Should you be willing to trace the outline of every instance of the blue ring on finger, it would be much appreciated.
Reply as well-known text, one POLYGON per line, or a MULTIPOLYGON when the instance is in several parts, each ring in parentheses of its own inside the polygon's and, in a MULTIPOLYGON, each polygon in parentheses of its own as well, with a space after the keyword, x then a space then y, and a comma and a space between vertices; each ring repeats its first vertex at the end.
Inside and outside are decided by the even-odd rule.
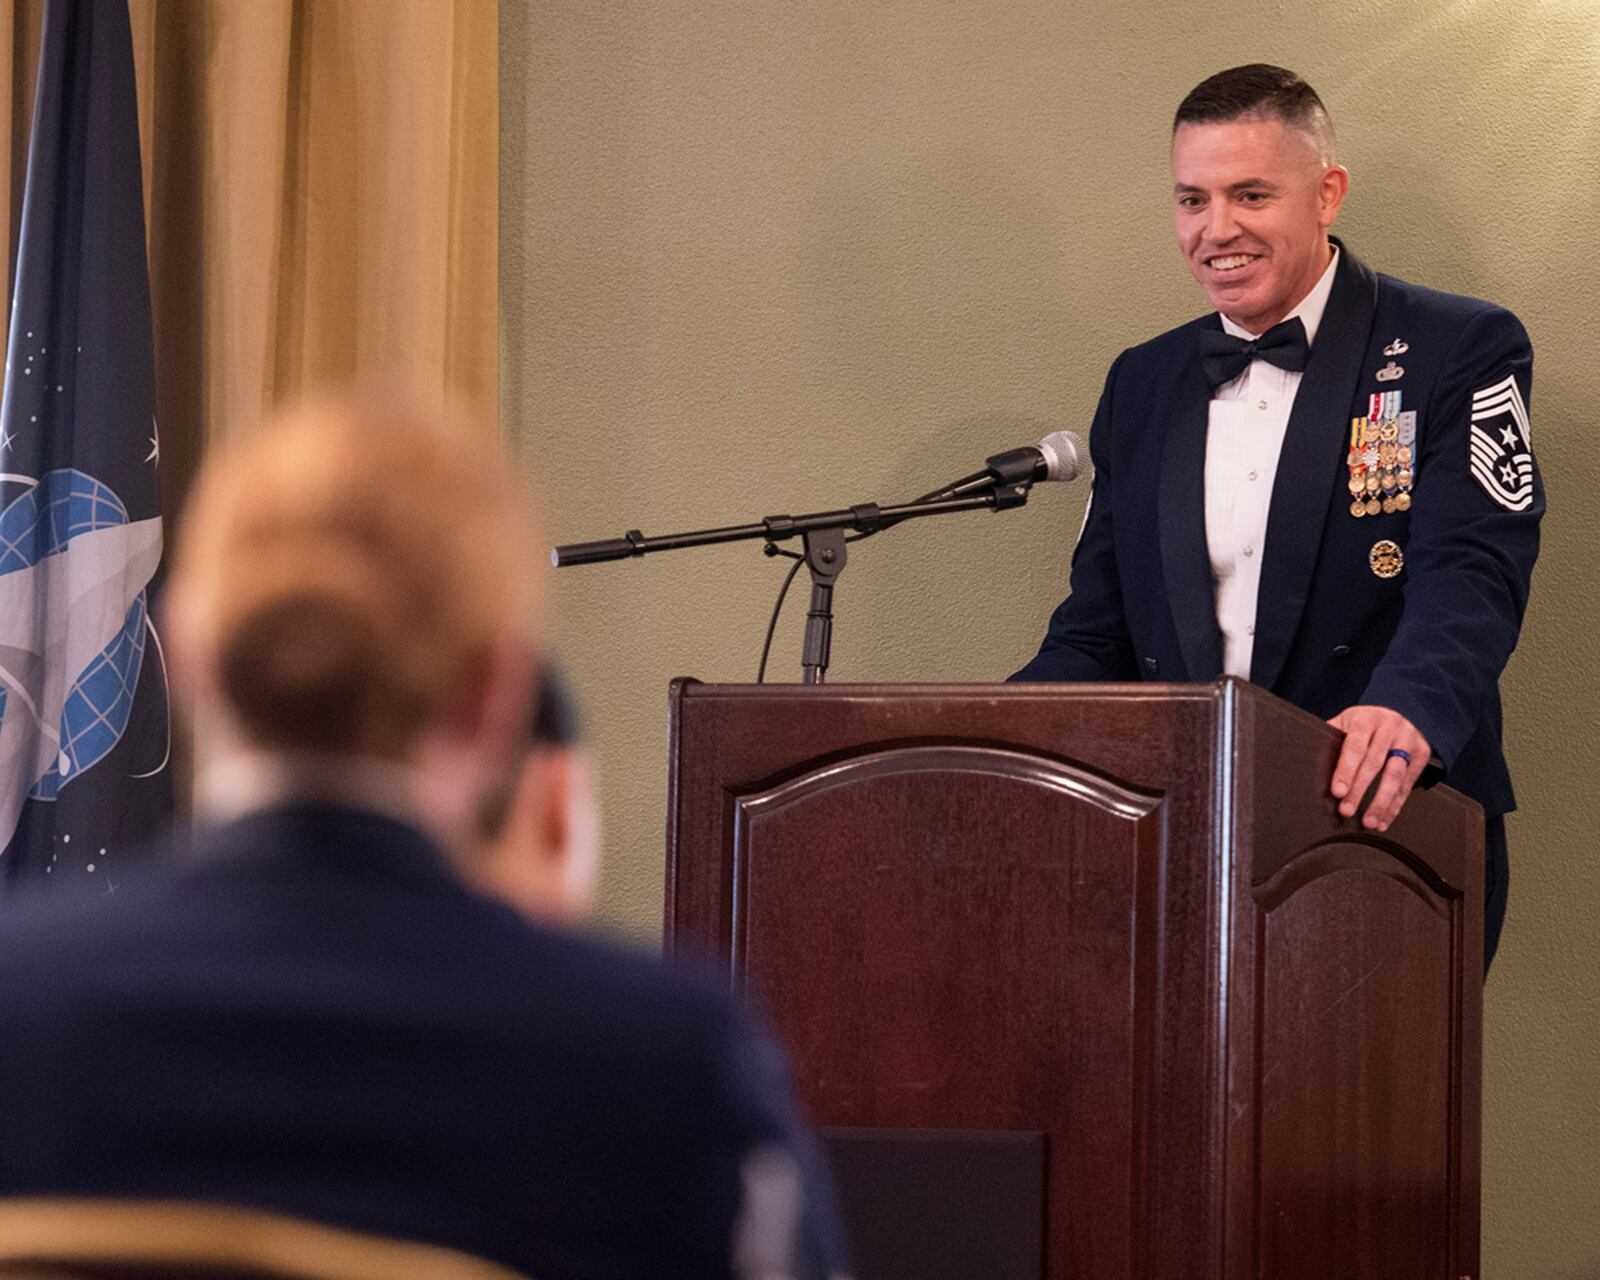
POLYGON ((1389 750, 1385 759, 1399 757, 1408 767, 1411 762, 1411 756, 1406 750, 1396 747, 1389 750))

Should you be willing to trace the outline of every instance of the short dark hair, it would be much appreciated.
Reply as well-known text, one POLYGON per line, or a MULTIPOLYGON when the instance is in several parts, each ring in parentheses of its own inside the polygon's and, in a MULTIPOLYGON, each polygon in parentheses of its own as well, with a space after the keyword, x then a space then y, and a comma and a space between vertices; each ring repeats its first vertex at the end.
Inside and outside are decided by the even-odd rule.
POLYGON ((1314 89, 1293 71, 1267 64, 1248 64, 1219 72, 1194 87, 1179 104, 1173 122, 1173 133, 1185 124, 1224 123, 1251 116, 1276 119, 1287 125, 1324 135, 1331 144, 1332 124, 1325 107, 1314 89))
POLYGON ((536 751, 569 751, 580 745, 580 729, 576 699, 564 674, 553 660, 544 658, 537 673, 528 723, 528 736, 501 761, 502 771, 478 806, 476 817, 479 835, 485 839, 498 839, 508 823, 529 756, 536 751))
POLYGON ((577 746, 580 740, 580 730, 576 700, 562 671, 553 661, 546 660, 538 673, 530 722, 532 745, 537 748, 568 748, 577 746))

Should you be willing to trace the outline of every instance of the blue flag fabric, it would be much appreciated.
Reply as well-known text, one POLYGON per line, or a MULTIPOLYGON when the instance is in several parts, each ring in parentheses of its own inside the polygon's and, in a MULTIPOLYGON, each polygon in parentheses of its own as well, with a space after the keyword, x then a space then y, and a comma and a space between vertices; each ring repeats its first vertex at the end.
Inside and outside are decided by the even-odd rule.
POLYGON ((171 815, 170 732, 164 662, 147 605, 162 552, 152 344, 135 80, 126 0, 50 0, 45 10, 0 421, 0 889, 74 881, 113 892, 120 869, 171 815))

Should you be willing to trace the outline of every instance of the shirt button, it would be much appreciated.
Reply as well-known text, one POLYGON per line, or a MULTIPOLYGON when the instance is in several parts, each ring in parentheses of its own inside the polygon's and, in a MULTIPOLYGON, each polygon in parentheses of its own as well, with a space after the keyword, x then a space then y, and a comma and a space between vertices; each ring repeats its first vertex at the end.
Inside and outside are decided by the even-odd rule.
POLYGON ((1253 547, 1249 546, 1243 547, 1243 555, 1248 558, 1253 556, 1253 547))
POLYGON ((1257 402, 1257 406, 1258 410, 1265 410, 1269 407, 1267 401, 1263 399, 1257 402))
POLYGON ((1258 473, 1253 470, 1248 473, 1247 480, 1254 482, 1258 477, 1258 473))
POLYGON ((1256 628, 1253 623, 1247 626, 1247 635, 1254 637, 1256 628))

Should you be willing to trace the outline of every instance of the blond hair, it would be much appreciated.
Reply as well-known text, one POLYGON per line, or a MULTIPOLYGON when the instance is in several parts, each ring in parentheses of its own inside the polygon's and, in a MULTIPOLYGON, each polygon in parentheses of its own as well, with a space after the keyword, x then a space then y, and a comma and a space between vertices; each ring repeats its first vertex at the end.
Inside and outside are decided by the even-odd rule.
POLYGON ((463 420, 385 401, 348 399, 307 406, 273 420, 206 463, 180 533, 172 587, 173 622, 246 739, 261 747, 401 758, 425 727, 449 718, 507 638, 531 637, 536 596, 529 521, 500 464, 493 432, 463 420))

